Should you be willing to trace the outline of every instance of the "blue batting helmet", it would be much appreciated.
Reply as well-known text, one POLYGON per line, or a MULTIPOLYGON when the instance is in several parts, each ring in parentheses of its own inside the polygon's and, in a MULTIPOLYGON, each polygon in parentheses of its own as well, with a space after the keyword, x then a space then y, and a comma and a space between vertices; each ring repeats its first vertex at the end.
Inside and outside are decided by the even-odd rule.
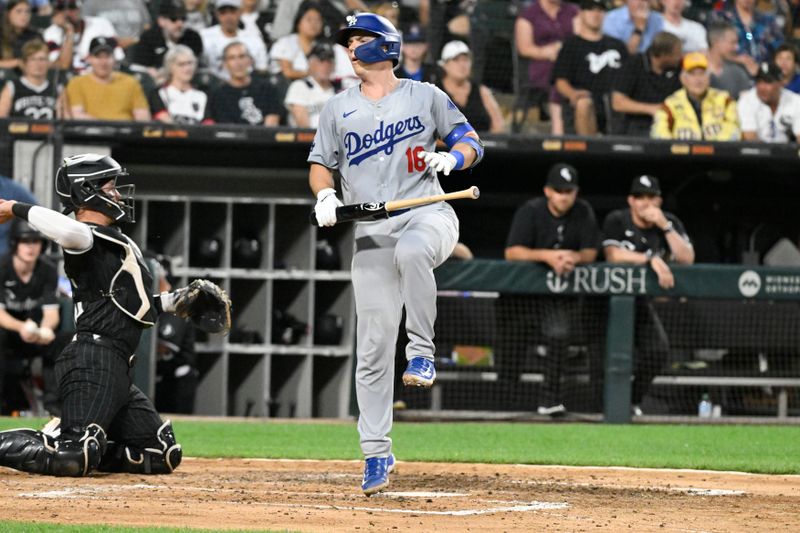
POLYGON ((374 63, 391 59, 394 65, 398 64, 400 55, 401 41, 400 34, 390 21, 383 17, 372 13, 360 13, 348 17, 348 26, 338 31, 335 39, 337 43, 347 47, 350 34, 357 30, 361 30, 376 36, 375 40, 360 46, 354 52, 357 59, 366 63, 374 63))

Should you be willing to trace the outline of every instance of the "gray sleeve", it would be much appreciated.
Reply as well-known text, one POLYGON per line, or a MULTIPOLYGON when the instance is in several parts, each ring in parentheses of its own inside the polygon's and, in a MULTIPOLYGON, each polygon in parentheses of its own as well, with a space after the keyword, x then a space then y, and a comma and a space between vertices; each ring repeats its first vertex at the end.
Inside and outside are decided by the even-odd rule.
POLYGON ((424 84, 433 91, 432 104, 431 103, 433 119, 435 123, 437 132, 441 138, 445 138, 457 125, 467 122, 466 117, 457 107, 446 93, 434 85, 428 84, 424 84))
POLYGON ((318 128, 315 135, 307 161, 310 163, 317 163, 331 169, 337 169, 339 165, 338 157, 339 153, 338 140, 336 134, 335 116, 332 103, 330 100, 324 107, 320 115, 318 128))

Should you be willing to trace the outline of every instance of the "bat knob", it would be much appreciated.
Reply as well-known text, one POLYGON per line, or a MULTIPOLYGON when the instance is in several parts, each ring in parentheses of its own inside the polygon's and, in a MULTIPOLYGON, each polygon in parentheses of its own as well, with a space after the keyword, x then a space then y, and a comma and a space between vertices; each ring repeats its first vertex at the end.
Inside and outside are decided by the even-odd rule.
POLYGON ((471 188, 472 198, 474 199, 478 199, 480 196, 480 191, 478 187, 476 186, 472 186, 471 188))

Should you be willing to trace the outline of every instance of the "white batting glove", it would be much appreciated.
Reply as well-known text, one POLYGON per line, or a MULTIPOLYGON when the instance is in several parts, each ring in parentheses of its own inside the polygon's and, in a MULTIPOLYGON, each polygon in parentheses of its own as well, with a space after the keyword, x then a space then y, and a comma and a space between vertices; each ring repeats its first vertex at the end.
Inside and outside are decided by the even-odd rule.
POLYGON ((453 169, 456 166, 457 162, 456 158, 451 154, 447 152, 429 152, 421 151, 420 154, 423 158, 426 164, 436 172, 442 172, 447 176, 453 169))
POLYGON ((317 195, 317 202, 314 209, 317 222, 320 227, 327 226, 331 226, 335 225, 337 220, 336 213, 336 208, 343 205, 341 201, 337 198, 335 189, 331 188, 326 188, 319 191, 317 195))

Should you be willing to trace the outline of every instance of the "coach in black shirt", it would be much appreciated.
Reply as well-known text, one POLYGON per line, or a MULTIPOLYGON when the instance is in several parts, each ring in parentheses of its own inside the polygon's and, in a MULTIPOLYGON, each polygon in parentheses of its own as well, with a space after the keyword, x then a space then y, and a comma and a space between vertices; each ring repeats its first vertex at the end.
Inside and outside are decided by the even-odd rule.
MULTIPOLYGON (((694 249, 681 221, 675 215, 661 210, 662 198, 658 178, 648 175, 643 175, 634 179, 627 199, 629 207, 611 212, 606 218, 603 225, 604 240, 602 244, 607 262, 640 265, 649 264, 658 276, 659 285, 666 290, 674 286, 674 278, 668 262, 691 265, 694 261, 694 249)), ((637 316, 636 349, 634 359, 634 379, 631 399, 634 415, 642 415, 640 405, 654 377, 665 363, 669 350, 669 339, 651 299, 646 299, 637 303, 636 312, 637 316)))
POLYGON ((682 55, 682 45, 680 39, 671 33, 659 32, 654 38, 652 43, 646 52, 629 57, 616 77, 612 91, 612 107, 615 112, 624 113, 624 124, 622 134, 649 137, 653 116, 661 106, 666 97, 681 88, 678 71, 682 55))
POLYGON ((146 70, 159 84, 165 80, 159 71, 163 65, 164 57, 167 51, 176 44, 181 44, 189 47, 197 58, 202 57, 203 47, 202 39, 198 33, 190 28, 185 28, 186 10, 182 3, 175 3, 171 0, 162 0, 156 25, 142 33, 138 42, 132 49, 131 63, 134 70, 146 70))
MULTIPOLYGON (((497 315, 500 321, 501 345, 499 352, 505 359, 499 363, 508 365, 513 371, 511 381, 531 363, 520 356, 519 346, 536 346, 537 357, 534 364, 544 372, 544 380, 540 389, 537 412, 542 415, 561 416, 566 413, 561 386, 563 367, 567 360, 569 344, 587 345, 593 378, 597 375, 599 352, 593 340, 588 339, 585 319, 598 314, 590 312, 584 299, 545 296, 520 300, 504 296, 499 302, 497 315)), ((586 201, 578 199, 578 175, 574 167, 566 164, 556 164, 549 170, 544 190, 545 197, 531 200, 522 205, 515 214, 507 241, 505 256, 506 260, 543 262, 550 266, 556 276, 569 275, 577 265, 594 261, 600 244, 600 235, 593 210, 586 201)), ((592 379, 592 384, 599 384, 599 380, 592 379)))
POLYGON ((573 166, 565 164, 557 164, 549 170, 543 196, 530 200, 521 206, 515 214, 507 240, 505 254, 506 260, 545 262, 559 275, 571 272, 577 264, 593 262, 596 258, 600 240, 596 219, 592 208, 586 201, 577 198, 578 190, 578 174, 573 166))
POLYGON ((674 279, 667 263, 690 264, 694 262, 694 249, 681 221, 674 214, 661 210, 662 198, 658 180, 655 176, 643 175, 636 178, 633 182, 627 199, 629 207, 611 212, 606 218, 603 225, 604 240, 603 245, 606 261, 616 263, 649 264, 658 275, 659 285, 663 288, 668 289, 674 286, 674 279))

